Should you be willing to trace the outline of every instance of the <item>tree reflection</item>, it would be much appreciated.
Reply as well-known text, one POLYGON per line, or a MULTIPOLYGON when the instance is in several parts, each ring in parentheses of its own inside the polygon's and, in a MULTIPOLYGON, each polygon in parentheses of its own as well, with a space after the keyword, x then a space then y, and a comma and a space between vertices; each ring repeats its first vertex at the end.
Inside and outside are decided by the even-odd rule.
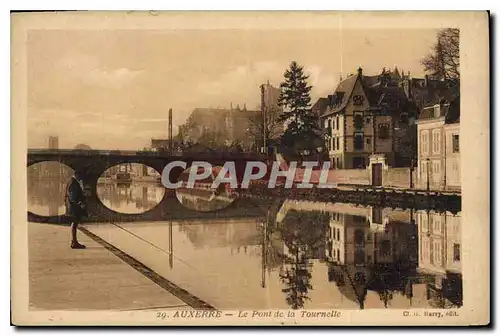
POLYGON ((301 212, 294 210, 290 210, 282 222, 276 227, 284 244, 283 265, 280 271, 279 276, 281 281, 284 285, 282 291, 285 295, 287 304, 293 309, 298 309, 304 306, 305 301, 309 300, 308 292, 313 289, 310 283, 311 275, 311 268, 312 264, 310 260, 319 258, 324 253, 326 232, 328 228, 329 215, 324 213, 315 211, 311 212, 301 212))

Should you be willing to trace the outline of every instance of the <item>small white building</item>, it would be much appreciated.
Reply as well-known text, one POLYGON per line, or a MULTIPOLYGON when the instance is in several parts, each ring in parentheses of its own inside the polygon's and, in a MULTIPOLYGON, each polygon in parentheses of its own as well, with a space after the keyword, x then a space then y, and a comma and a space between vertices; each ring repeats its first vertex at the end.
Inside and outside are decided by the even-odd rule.
POLYGON ((436 190, 459 190, 461 186, 460 161, 460 89, 458 84, 439 95, 431 102, 424 106, 417 121, 418 137, 418 167, 417 188, 436 190))

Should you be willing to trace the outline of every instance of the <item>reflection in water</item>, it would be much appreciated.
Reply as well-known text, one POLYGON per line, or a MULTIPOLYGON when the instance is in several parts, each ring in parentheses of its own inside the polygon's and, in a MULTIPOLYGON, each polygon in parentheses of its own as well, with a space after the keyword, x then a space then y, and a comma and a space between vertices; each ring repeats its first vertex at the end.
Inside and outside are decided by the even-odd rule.
MULTIPOLYGON (((218 188, 214 189, 211 187, 222 168, 217 166, 212 168, 212 170, 207 178, 201 180, 197 180, 191 188, 187 188, 186 185, 188 183, 191 167, 187 169, 179 176, 178 181, 184 183, 182 187, 176 189, 176 195, 180 203, 192 210, 203 212, 208 212, 221 210, 230 206, 235 199, 235 196, 230 193, 229 183, 220 183, 218 188)), ((206 170, 200 166, 198 169, 198 174, 202 174, 206 170)))
POLYGON ((196 189, 178 188, 176 191, 176 196, 180 203, 184 205, 186 208, 197 211, 204 212, 216 211, 224 209, 230 206, 233 201, 234 201, 235 197, 231 195, 224 191, 220 192, 200 189, 196 189))
POLYGON ((305 300, 309 300, 308 291, 313 289, 310 283, 311 275, 311 264, 308 259, 321 258, 322 251, 324 253, 324 244, 325 234, 327 230, 329 218, 327 214, 318 211, 306 212, 301 212, 294 210, 290 210, 282 222, 277 224, 277 229, 285 245, 284 254, 283 265, 280 271, 279 276, 285 287, 281 290, 285 293, 287 303, 294 309, 303 308, 305 300))
POLYGON ((370 293, 375 293, 380 301, 387 309, 396 295, 405 297, 411 307, 415 289, 424 287, 425 299, 430 307, 460 307, 462 303, 462 286, 460 257, 461 253, 460 240, 460 216, 449 213, 436 213, 429 211, 396 210, 354 206, 343 204, 324 204, 286 201, 278 213, 278 217, 291 228, 282 237, 289 251, 292 251, 294 264, 284 278, 295 277, 294 281, 286 281, 286 300, 293 309, 302 308, 308 291, 312 289, 308 283, 310 278, 306 250, 312 251, 314 247, 319 248, 326 242, 324 258, 319 254, 310 258, 323 259, 328 262, 328 279, 337 287, 344 297, 355 303, 363 309, 370 293), (324 231, 326 220, 327 234, 322 238, 320 233, 324 231), (320 217, 316 211, 322 207, 322 213, 320 217))
MULTIPOLYGON (((161 267, 168 268, 167 278, 218 307, 257 309, 264 308, 320 309, 327 308, 363 309, 378 308, 446 308, 462 306, 462 279, 461 216, 445 212, 402 210, 351 205, 287 200, 271 209, 265 218, 196 220, 178 222, 130 223, 129 229, 134 229, 136 234, 168 251, 168 259, 154 269, 161 272, 161 267)), ((105 205, 119 212, 141 212, 154 206, 163 198, 164 187, 152 184, 127 184, 105 183, 98 186, 99 196, 105 205)), ((30 176, 28 180, 28 206, 30 211, 46 215, 64 212, 64 194, 66 182, 64 178, 30 176)), ((113 227, 102 227, 97 233, 108 239, 126 239, 117 234, 107 235, 113 227)), ((190 195, 193 201, 205 200, 205 196, 190 195)), ((154 263, 159 258, 156 254, 150 262, 154 263)), ((99 230, 99 225, 93 225, 91 230, 99 230)), ((128 237, 131 241, 136 242, 135 237, 128 237)))
POLYGON ((27 168, 27 184, 28 206, 28 211, 45 216, 57 216, 65 213, 65 196, 66 186, 69 182, 73 174, 72 169, 66 166, 56 162, 42 162, 34 164, 27 168))
POLYGON ((99 183, 97 186, 97 195, 104 205, 110 209, 122 213, 127 213, 131 214, 144 212, 153 208, 161 202, 165 192, 165 188, 155 182, 144 182, 142 183, 99 183))

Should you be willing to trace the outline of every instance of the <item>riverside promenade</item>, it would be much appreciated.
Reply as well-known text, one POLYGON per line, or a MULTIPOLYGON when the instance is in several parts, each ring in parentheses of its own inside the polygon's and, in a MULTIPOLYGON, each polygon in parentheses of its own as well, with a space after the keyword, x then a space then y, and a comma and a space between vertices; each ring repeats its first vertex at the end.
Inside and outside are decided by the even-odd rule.
POLYGON ((119 310, 192 309, 190 305, 162 287, 161 279, 156 279, 146 276, 114 253, 104 245, 97 242, 86 234, 79 232, 79 240, 88 247, 84 250, 73 250, 69 248, 70 228, 65 226, 43 224, 30 222, 28 226, 29 246, 29 272, 30 310, 119 310))

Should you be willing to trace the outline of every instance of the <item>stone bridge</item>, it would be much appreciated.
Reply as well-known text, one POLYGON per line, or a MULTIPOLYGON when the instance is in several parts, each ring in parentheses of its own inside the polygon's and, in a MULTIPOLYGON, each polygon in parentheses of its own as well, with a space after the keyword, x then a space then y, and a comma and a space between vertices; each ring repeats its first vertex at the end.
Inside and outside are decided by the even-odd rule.
MULTIPOLYGON (((87 192, 89 216, 87 220, 91 222, 114 221, 153 221, 193 219, 228 218, 250 217, 261 216, 264 211, 262 204, 245 200, 244 204, 240 199, 235 199, 229 207, 215 211, 207 212, 194 211, 180 204, 173 190, 166 190, 163 198, 156 207, 140 214, 127 214, 119 213, 108 208, 103 204, 97 195, 97 183, 99 178, 109 168, 120 164, 131 163, 143 164, 152 168, 161 175, 164 168, 169 162, 180 161, 186 162, 188 168, 195 161, 205 161, 215 166, 223 166, 226 162, 231 161, 235 163, 238 184, 241 183, 247 161, 265 161, 264 157, 258 154, 238 153, 175 153, 169 154, 158 152, 91 150, 63 150, 29 149, 27 157, 27 166, 42 162, 58 162, 67 166, 74 171, 80 172, 87 192)), ((66 216, 43 216, 28 212, 28 220, 37 222, 60 223, 68 222, 66 216)), ((170 180, 175 183, 184 169, 180 167, 174 167, 170 173, 170 180)))

